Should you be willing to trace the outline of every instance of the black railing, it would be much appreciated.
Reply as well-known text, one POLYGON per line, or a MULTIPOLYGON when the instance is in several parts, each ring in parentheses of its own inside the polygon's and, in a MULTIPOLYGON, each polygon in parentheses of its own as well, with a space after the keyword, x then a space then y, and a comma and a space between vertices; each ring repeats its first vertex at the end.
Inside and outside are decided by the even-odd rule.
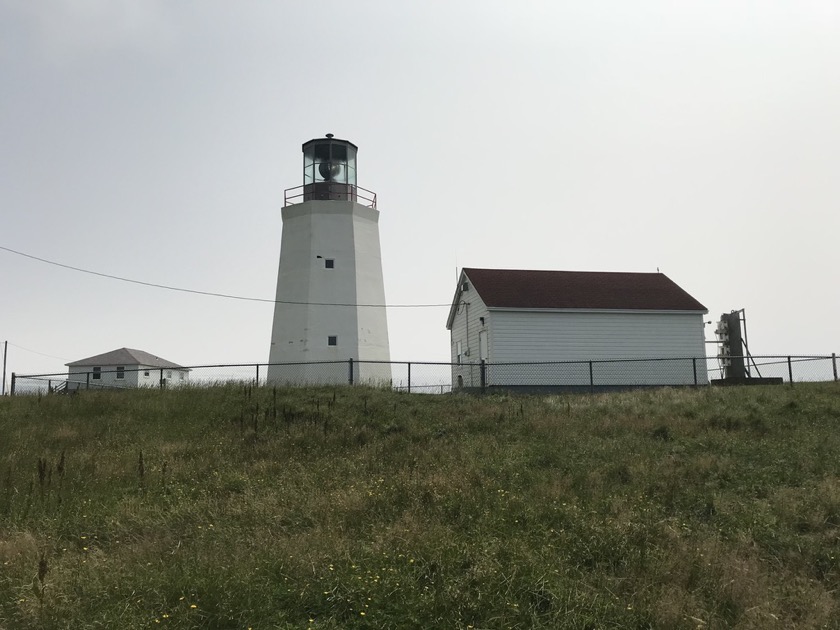
MULTIPOLYGON (((323 199, 328 200, 332 198, 340 200, 351 200, 367 207, 376 209, 377 205, 377 196, 375 192, 366 189, 362 187, 350 184, 334 184, 341 189, 332 196, 328 191, 323 199)), ((311 194, 310 184, 286 189, 284 192, 284 206, 290 206, 317 198, 311 194)))
MULTIPOLYGON (((145 367, 63 373, 21 375, 12 373, 10 394, 65 392, 72 393, 81 390, 195 386, 205 386, 233 382, 290 386, 321 385, 372 385, 413 393, 446 393, 454 390, 479 391, 517 390, 522 391, 592 391, 641 387, 686 386, 705 386, 726 380, 725 365, 716 357, 647 358, 542 362, 493 362, 483 361, 472 363, 359 361, 355 360, 269 364, 262 363, 201 365, 186 367, 145 367)), ((826 355, 768 355, 751 357, 752 369, 766 382, 838 381, 838 363, 836 354, 826 355)))

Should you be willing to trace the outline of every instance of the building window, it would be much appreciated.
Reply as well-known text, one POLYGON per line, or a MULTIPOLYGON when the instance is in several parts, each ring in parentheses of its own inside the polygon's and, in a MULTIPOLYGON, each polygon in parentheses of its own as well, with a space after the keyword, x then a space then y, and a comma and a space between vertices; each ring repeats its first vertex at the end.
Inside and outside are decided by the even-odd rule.
POLYGON ((167 371, 167 379, 171 379, 172 377, 172 371, 167 371))
POLYGON ((335 267, 335 263, 334 259, 325 259, 325 268, 329 269, 333 269, 335 267))
POLYGON ((150 371, 149 370, 145 370, 144 372, 144 376, 147 377, 151 376, 150 375, 150 371))
POLYGON ((456 362, 459 366, 462 362, 462 342, 457 340, 456 345, 456 362))
POLYGON ((92 377, 93 380, 100 380, 101 378, 101 367, 93 367, 92 372, 93 372, 92 377))
POLYGON ((185 374, 183 372, 179 372, 179 380, 184 380, 185 378, 185 374))
POLYGON ((337 346, 337 336, 328 336, 328 346, 337 346))
POLYGON ((124 379, 125 377, 125 370, 124 366, 117 366, 116 369, 116 379, 124 379))

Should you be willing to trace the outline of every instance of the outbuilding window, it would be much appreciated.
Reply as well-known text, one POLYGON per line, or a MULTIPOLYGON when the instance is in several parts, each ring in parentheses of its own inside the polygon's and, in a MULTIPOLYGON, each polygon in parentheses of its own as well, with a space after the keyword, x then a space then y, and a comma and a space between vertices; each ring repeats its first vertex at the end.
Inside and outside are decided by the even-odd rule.
POLYGON ((92 372, 92 379, 95 380, 100 380, 101 378, 101 367, 93 367, 92 372))
POLYGON ((337 336, 332 335, 334 336, 328 336, 328 346, 337 346, 337 336))
POLYGON ((333 269, 335 267, 335 263, 334 259, 325 259, 325 268, 329 269, 333 269))
POLYGON ((125 367, 123 366, 117 366, 116 369, 116 379, 124 379, 125 377, 125 367))

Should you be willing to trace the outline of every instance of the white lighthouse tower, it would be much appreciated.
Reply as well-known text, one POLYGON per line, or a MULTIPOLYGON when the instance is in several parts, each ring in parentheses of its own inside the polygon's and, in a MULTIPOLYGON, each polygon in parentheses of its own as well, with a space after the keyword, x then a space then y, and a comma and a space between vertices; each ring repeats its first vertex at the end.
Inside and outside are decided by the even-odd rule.
POLYGON ((274 383, 310 383, 387 382, 391 379, 390 358, 376 201, 376 194, 357 186, 357 146, 328 134, 325 138, 314 139, 303 144, 303 186, 286 190, 282 217, 283 225, 275 307, 267 379, 274 383))

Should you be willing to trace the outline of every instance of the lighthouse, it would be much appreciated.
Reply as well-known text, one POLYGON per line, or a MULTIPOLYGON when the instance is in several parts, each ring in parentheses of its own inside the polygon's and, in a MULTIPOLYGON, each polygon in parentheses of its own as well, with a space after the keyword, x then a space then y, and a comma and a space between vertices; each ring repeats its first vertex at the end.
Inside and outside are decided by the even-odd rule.
POLYGON ((272 383, 384 383, 391 380, 390 357, 378 222, 379 218, 375 194, 357 185, 357 145, 329 135, 303 143, 303 185, 284 191, 281 246, 267 380, 272 383))

